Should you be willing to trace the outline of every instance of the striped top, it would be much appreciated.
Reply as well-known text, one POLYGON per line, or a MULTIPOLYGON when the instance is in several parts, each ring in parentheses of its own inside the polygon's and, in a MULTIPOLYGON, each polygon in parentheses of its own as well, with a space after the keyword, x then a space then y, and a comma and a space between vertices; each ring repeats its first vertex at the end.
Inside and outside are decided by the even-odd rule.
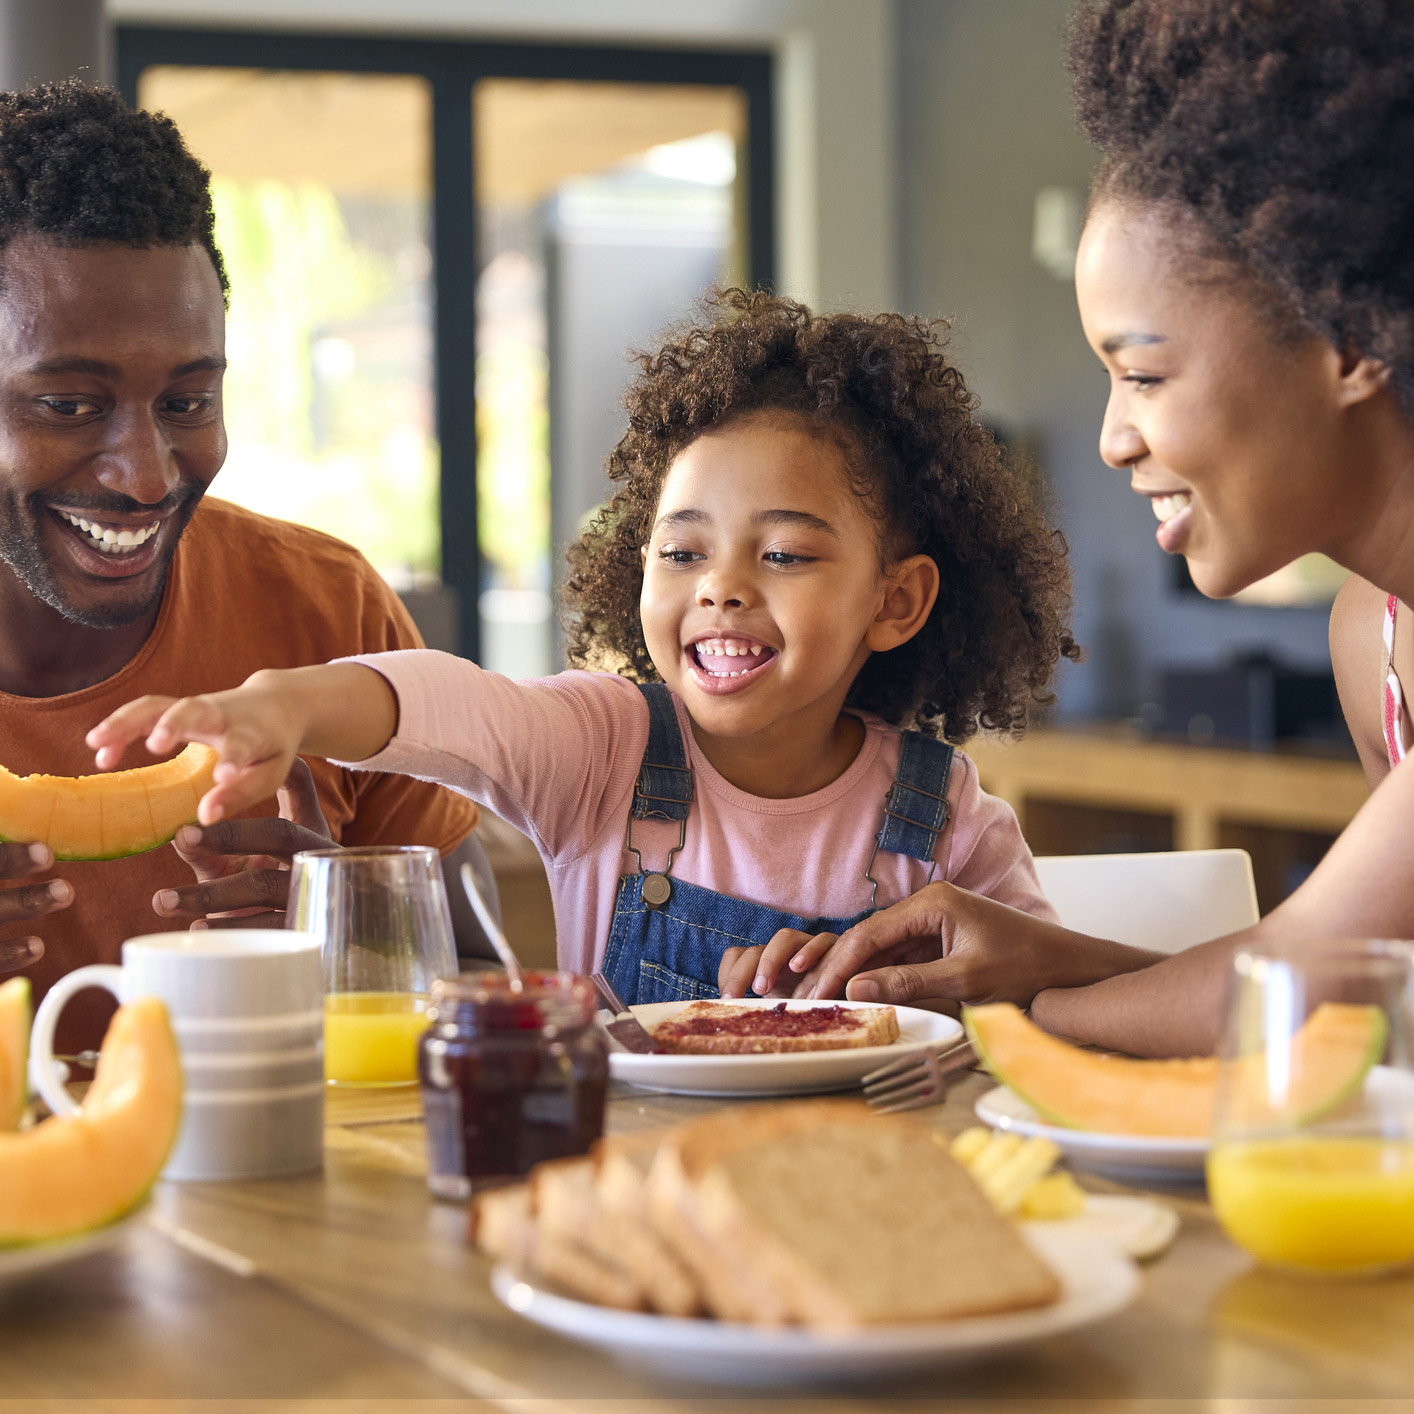
POLYGON ((1403 699, 1402 686, 1392 664, 1398 604, 1397 595, 1390 594, 1387 599, 1383 625, 1383 658, 1382 662, 1383 706, 1382 718, 1385 743, 1391 768, 1400 764, 1406 756, 1406 749, 1402 730, 1403 699))

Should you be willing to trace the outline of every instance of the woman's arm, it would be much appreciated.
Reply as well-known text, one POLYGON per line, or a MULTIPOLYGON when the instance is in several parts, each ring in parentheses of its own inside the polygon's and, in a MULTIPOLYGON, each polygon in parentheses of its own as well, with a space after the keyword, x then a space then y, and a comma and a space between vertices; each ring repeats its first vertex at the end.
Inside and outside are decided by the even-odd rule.
POLYGON ((1295 893, 1250 929, 1185 951, 1141 972, 1112 978, 1084 988, 1040 992, 1032 1004, 1034 1018, 1045 1028, 1085 1043, 1112 1047, 1140 1055, 1189 1055, 1210 1052, 1216 1042, 1232 955, 1241 944, 1345 938, 1414 936, 1414 869, 1410 865, 1410 847, 1414 840, 1414 763, 1406 762, 1388 775, 1307 880, 1295 893))
MULTIPOLYGON (((1380 674, 1386 593, 1353 573, 1337 593, 1329 623, 1329 648, 1342 711, 1372 792, 1383 781, 1390 768, 1383 732, 1383 685, 1380 674)), ((1401 631, 1396 640, 1399 660, 1410 663, 1400 680, 1414 682, 1408 675, 1414 664, 1414 626, 1407 613, 1401 615, 1401 631)))

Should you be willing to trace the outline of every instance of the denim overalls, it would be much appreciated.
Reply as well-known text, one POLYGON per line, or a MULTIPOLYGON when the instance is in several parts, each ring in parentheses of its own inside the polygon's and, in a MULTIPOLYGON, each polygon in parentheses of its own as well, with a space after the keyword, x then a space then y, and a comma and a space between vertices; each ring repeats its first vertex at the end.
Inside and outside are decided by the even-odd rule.
POLYGON ((872 886, 870 906, 849 918, 799 917, 669 877, 673 858, 683 847, 693 790, 692 774, 671 696, 663 684, 639 685, 650 711, 650 731, 627 825, 626 848, 638 859, 639 871, 621 876, 602 969, 627 1004, 716 998, 719 960, 728 947, 766 945, 778 930, 787 928, 809 933, 841 933, 869 915, 876 904, 877 884, 870 871, 879 849, 933 862, 936 843, 950 816, 946 797, 953 756, 952 746, 909 730, 902 733, 897 777, 884 799, 884 819, 863 877, 872 886), (633 820, 649 818, 679 822, 679 838, 661 872, 644 873, 642 857, 632 842, 633 820))

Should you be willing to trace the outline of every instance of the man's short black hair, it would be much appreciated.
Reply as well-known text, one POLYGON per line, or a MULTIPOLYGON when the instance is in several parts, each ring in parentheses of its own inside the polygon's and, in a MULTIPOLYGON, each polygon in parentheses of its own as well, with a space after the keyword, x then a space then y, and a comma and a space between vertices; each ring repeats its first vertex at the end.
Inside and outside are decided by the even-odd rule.
POLYGON ((130 109, 116 90, 71 79, 0 94, 0 251, 20 235, 35 234, 65 246, 109 242, 143 248, 201 244, 212 258, 224 294, 230 290, 224 264, 215 242, 209 171, 188 151, 175 124, 164 115, 130 109))

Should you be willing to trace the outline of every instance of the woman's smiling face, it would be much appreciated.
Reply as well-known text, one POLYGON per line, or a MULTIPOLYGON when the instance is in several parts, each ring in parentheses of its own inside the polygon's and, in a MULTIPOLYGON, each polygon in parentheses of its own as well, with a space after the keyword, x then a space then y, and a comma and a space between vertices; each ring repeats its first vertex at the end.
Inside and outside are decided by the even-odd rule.
POLYGON ((1331 344, 1314 335, 1281 336, 1236 271, 1195 255, 1183 214, 1100 203, 1086 226, 1076 266, 1077 297, 1087 338, 1111 377, 1111 390, 1099 447, 1107 464, 1130 472, 1133 490, 1150 498, 1160 522, 1156 540, 1166 552, 1184 554, 1196 586, 1212 597, 1228 597, 1304 554, 1318 550, 1350 565, 1369 510, 1358 447, 1349 416, 1353 404, 1349 368, 1331 344))

